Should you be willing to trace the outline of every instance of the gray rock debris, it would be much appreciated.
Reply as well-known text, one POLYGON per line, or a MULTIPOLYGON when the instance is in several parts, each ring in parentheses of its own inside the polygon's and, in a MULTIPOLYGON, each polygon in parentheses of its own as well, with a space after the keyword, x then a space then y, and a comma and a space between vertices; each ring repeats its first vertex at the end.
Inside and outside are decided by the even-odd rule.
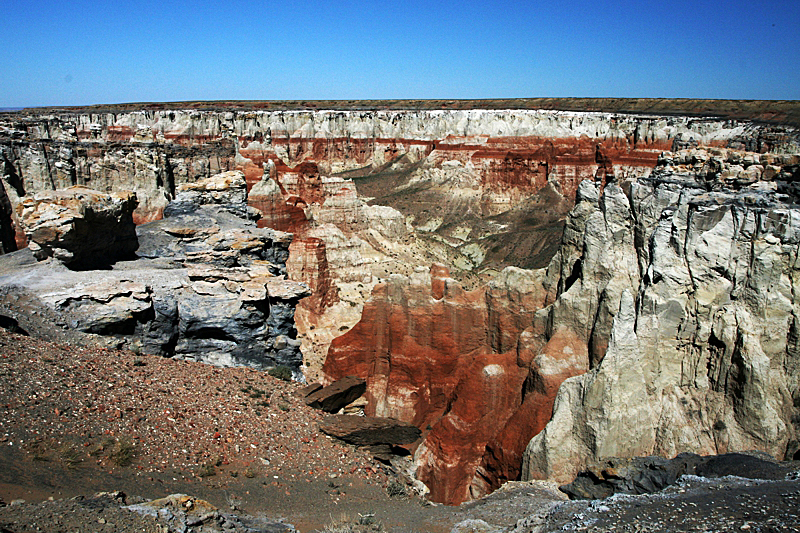
POLYGON ((560 488, 573 499, 603 499, 617 493, 632 494, 645 494, 657 492, 676 483, 683 475, 694 475, 712 478, 734 476, 741 478, 756 479, 781 480, 786 478, 791 469, 787 465, 778 463, 769 456, 760 457, 748 454, 734 453, 705 457, 690 453, 682 453, 672 459, 658 457, 610 458, 591 465, 571 483, 560 488))
POLYGON ((140 244, 138 260, 117 262, 113 269, 73 272, 57 261, 31 262, 16 257, 31 253, 26 250, 5 255, 0 260, 0 287, 15 287, 25 290, 61 316, 65 326, 82 332, 106 336, 138 352, 206 362, 223 366, 251 366, 263 369, 285 364, 298 374, 302 360, 294 322, 294 310, 298 301, 311 293, 304 284, 285 280, 285 266, 291 235, 265 228, 257 228, 251 218, 241 219, 233 213, 247 212, 216 201, 239 201, 239 208, 246 207, 242 174, 238 172, 213 177, 195 184, 195 191, 210 190, 209 197, 174 216, 136 228, 140 244), (237 191, 226 193, 225 185, 233 187, 237 191))

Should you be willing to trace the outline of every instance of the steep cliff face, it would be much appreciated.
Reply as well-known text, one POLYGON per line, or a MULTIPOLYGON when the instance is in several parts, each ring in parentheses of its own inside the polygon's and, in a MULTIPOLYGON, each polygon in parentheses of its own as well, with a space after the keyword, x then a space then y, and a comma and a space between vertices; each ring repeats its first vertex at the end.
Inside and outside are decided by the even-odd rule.
POLYGON ((797 347, 797 249, 800 237, 800 216, 793 191, 800 172, 797 156, 772 157, 737 152, 693 150, 665 156, 652 176, 609 187, 599 196, 591 184, 582 185, 559 256, 558 299, 545 312, 551 329, 568 326, 589 340, 592 371, 565 381, 557 395, 552 421, 528 444, 522 476, 568 481, 589 462, 602 458, 653 455, 671 457, 682 451, 710 454, 752 449, 763 450, 779 458, 797 455, 800 356, 797 347))
POLYGON ((412 422, 425 431, 415 454, 417 477, 429 486, 432 500, 456 503, 488 493, 506 480, 523 476, 568 480, 589 460, 610 455, 674 455, 682 451, 713 453, 756 448, 781 456, 794 454, 797 446, 793 421, 797 373, 794 351, 793 257, 796 214, 790 205, 798 170, 796 156, 772 156, 717 149, 665 154, 653 175, 610 183, 601 192, 592 180, 581 183, 557 253, 545 271, 506 270, 488 286, 466 292, 440 266, 408 277, 394 276, 375 288, 358 325, 333 341, 323 371, 332 378, 352 373, 368 379, 369 412, 412 422), (739 355, 743 326, 756 332, 771 347, 755 350, 764 356, 739 355), (618 328, 634 324, 649 336, 644 346, 633 346, 636 334, 618 328), (781 256, 767 258, 770 248, 759 249, 759 240, 783 245, 781 256), (778 241, 767 233, 786 232, 778 241), (631 315, 637 297, 639 314, 631 315))
POLYGON ((508 267, 489 286, 466 292, 442 265, 435 265, 428 272, 421 268, 410 277, 395 275, 375 287, 358 324, 347 333, 333 340, 323 370, 331 379, 353 374, 367 379, 367 414, 397 418, 423 429, 424 440, 416 451, 417 477, 430 488, 430 497, 439 502, 457 503, 486 494, 506 480, 518 478, 522 454, 529 437, 537 433, 548 420, 558 384, 567 377, 585 372, 588 367, 573 340, 561 335, 543 347, 530 329, 536 311, 544 306, 547 294, 542 285, 543 271, 531 271, 508 267))
MULTIPOLYGON (((236 168, 244 171, 251 186, 262 178, 262 164, 271 164, 274 177, 297 184, 293 192, 308 205, 321 199, 321 191, 312 174, 328 176, 352 172, 354 177, 422 166, 406 188, 427 189, 449 179, 470 186, 477 180, 483 186, 477 197, 470 198, 471 208, 484 215, 497 214, 552 180, 560 184, 562 193, 570 199, 581 179, 653 167, 658 153, 678 143, 725 144, 731 142, 775 145, 777 139, 765 128, 743 123, 696 119, 540 111, 288 111, 218 112, 173 110, 118 113, 6 116, 0 127, 6 178, 18 181, 19 193, 83 184, 99 190, 125 188, 136 191, 141 203, 138 213, 141 221, 156 219, 177 185, 236 168), (442 168, 446 162, 463 167, 442 168)), ((432 213, 421 222, 430 224, 442 217, 432 213)))

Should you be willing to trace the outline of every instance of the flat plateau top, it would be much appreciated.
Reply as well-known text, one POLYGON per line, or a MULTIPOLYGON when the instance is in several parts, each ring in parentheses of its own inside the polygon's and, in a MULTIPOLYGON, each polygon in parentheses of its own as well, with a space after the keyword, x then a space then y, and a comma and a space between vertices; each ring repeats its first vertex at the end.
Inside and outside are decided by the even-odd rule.
POLYGON ((502 99, 447 100, 443 99, 371 100, 352 100, 216 101, 148 102, 38 108, 22 110, 25 114, 101 112, 127 112, 141 110, 193 109, 210 111, 289 110, 415 110, 528 109, 665 115, 706 116, 796 126, 800 127, 800 100, 726 100, 692 99, 626 98, 515 98, 502 99))

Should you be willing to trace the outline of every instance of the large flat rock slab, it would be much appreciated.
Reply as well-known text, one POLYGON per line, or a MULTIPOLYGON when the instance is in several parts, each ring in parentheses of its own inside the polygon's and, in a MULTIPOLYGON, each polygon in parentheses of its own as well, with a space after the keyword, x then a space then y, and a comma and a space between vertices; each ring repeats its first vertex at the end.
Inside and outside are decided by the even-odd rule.
POLYGON ((421 431, 413 425, 391 418, 342 415, 335 415, 325 420, 320 426, 322 432, 356 446, 395 445, 411 444, 421 437, 421 431))
POLYGON ((310 393, 306 398, 306 404, 314 408, 320 409, 326 412, 335 413, 364 394, 366 390, 366 384, 365 380, 352 376, 347 376, 327 386, 310 393))
POLYGON ((80 186, 75 186, 60 190, 39 192, 22 200, 17 209, 32 251, 38 260, 54 257, 71 268, 81 269, 106 267, 121 259, 130 259, 139 246, 132 214, 138 203, 136 194, 132 192, 116 192, 107 194, 80 186))

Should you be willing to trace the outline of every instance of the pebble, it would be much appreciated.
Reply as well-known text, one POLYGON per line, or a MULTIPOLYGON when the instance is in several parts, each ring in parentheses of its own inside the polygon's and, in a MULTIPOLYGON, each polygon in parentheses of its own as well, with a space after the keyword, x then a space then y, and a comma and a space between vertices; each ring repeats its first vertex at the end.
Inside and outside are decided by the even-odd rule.
POLYGON ((7 345, 0 363, 0 422, 7 445, 19 447, 32 455, 41 454, 49 460, 60 460, 57 451, 72 444, 78 449, 80 462, 103 465, 112 471, 118 468, 109 457, 115 443, 126 440, 135 448, 132 466, 148 474, 176 471, 193 476, 210 463, 218 469, 267 475, 277 471, 296 473, 314 472, 314 477, 324 479, 333 467, 357 474, 377 465, 366 450, 355 450, 332 439, 319 439, 318 423, 323 414, 306 406, 294 393, 301 385, 282 381, 251 368, 225 368, 101 348, 88 348, 81 351, 65 345, 53 344, 0 330, 0 341, 7 345), (279 408, 289 404, 289 411, 279 408))

